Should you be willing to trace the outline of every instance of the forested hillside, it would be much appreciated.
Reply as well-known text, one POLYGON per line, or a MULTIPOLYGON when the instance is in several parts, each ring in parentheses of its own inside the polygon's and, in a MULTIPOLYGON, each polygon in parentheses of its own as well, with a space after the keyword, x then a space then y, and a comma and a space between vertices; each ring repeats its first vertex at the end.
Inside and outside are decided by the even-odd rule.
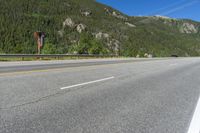
POLYGON ((0 53, 14 53, 33 54, 37 53, 37 46, 33 36, 34 31, 42 31, 46 33, 45 44, 42 50, 42 54, 64 54, 68 53, 91 54, 114 54, 126 56, 142 56, 150 54, 154 56, 169 56, 172 54, 176 54, 180 56, 200 56, 200 23, 189 20, 179 20, 160 16, 144 17, 133 17, 127 16, 107 6, 98 3, 93 0, 0 0, 0 53))

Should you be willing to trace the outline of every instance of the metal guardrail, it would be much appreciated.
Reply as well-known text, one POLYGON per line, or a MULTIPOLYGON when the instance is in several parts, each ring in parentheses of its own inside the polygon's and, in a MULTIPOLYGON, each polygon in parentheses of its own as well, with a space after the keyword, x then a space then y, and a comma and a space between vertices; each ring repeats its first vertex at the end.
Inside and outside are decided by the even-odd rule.
POLYGON ((57 58, 72 57, 98 57, 96 58, 101 57, 117 57, 117 55, 102 55, 86 54, 0 54, 0 58, 57 58))

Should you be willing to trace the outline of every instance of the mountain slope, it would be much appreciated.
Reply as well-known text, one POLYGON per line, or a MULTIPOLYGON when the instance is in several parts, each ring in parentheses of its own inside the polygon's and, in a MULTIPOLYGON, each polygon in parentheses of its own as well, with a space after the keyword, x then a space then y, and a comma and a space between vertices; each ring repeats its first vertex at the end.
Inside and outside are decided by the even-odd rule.
POLYGON ((57 53, 73 53, 106 54, 118 54, 126 56, 144 56, 145 53, 154 55, 155 56, 169 56, 172 54, 177 54, 180 56, 196 56, 200 55, 200 23, 189 20, 178 20, 160 16, 148 17, 129 17, 107 6, 98 3, 93 0, 34 0, 0 0, 0 53, 37 53, 37 47, 32 34, 36 31, 44 31, 46 34, 46 43, 41 53, 48 53, 52 54, 57 53))

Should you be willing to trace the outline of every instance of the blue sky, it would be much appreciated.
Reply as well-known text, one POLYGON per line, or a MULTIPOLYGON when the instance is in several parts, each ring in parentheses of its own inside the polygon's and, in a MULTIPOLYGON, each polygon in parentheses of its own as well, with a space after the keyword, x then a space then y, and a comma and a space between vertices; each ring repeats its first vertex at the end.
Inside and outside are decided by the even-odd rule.
POLYGON ((110 6, 114 8, 119 10, 124 13, 131 16, 142 16, 157 15, 161 15, 168 16, 174 18, 187 18, 192 19, 198 21, 200 21, 200 0, 96 0, 99 2, 110 6))

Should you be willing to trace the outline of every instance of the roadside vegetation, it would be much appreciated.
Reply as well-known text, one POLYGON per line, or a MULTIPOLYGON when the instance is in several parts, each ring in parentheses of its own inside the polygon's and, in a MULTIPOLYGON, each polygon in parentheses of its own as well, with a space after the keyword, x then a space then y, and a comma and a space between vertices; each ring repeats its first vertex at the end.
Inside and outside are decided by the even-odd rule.
POLYGON ((36 31, 42 31, 46 33, 45 44, 42 50, 42 54, 65 54, 69 53, 86 54, 113 54, 122 56, 143 57, 147 54, 150 54, 156 57, 165 57, 174 54, 181 56, 200 56, 200 33, 199 31, 200 23, 189 20, 178 20, 169 18, 155 17, 133 17, 127 16, 107 6, 98 3, 93 0, 42 0, 38 1, 32 0, 0 0, 0 54, 4 53, 7 54, 37 54, 37 46, 32 34, 36 31))

